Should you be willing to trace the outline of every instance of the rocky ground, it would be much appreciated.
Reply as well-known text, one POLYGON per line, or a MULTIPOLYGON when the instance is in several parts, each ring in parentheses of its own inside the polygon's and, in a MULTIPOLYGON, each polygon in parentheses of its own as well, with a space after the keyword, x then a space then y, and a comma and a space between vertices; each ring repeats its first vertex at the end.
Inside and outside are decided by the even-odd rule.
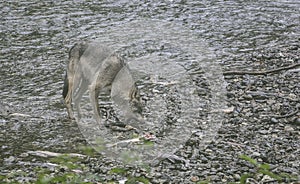
MULTIPOLYGON (((135 167, 116 162, 96 155, 70 160, 74 165, 67 164, 70 157, 58 161, 62 166, 55 165, 53 160, 49 160, 49 154, 46 158, 29 153, 4 158, 4 167, 1 172, 4 176, 1 183, 15 180, 21 183, 32 182, 39 176, 62 176, 83 182, 102 183, 112 182, 119 183, 136 183, 140 182, 159 183, 218 183, 241 182, 246 173, 249 177, 247 183, 279 183, 279 176, 282 183, 295 183, 300 182, 300 75, 300 45, 295 45, 284 48, 261 51, 243 58, 241 64, 235 68, 237 74, 230 74, 233 68, 223 64, 224 76, 227 83, 227 102, 229 107, 234 107, 232 111, 227 113, 218 132, 216 139, 204 148, 198 148, 199 140, 192 136, 185 146, 175 154, 189 162, 173 159, 165 159, 155 166, 135 167), (274 69, 293 65, 298 64, 297 66, 276 71, 274 69), (258 74, 252 71, 265 71, 269 74, 258 74), (38 171, 34 168, 38 167, 43 168, 38 171), (248 155, 244 159, 239 156, 248 155), (249 74, 241 74, 246 71, 249 74), (255 160, 248 159, 248 156, 255 160), (265 163, 268 165, 258 165, 265 163), (256 160, 257 164, 252 162, 256 160)), ((83 138, 72 139, 74 144, 85 144, 83 138)), ((87 154, 81 151, 82 155, 87 154)))

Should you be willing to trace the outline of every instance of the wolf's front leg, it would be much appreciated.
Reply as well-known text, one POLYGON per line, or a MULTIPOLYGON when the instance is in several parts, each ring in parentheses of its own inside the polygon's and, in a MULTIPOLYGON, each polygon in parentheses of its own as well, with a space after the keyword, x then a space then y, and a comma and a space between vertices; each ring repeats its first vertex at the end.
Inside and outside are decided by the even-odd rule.
POLYGON ((95 119, 99 124, 101 120, 99 107, 98 100, 99 93, 101 88, 100 87, 96 82, 93 82, 89 87, 90 100, 93 110, 95 119))
POLYGON ((81 109, 80 105, 83 94, 88 90, 88 81, 84 79, 83 78, 80 82, 76 83, 75 82, 74 88, 75 90, 73 91, 77 91, 75 95, 74 96, 74 105, 77 112, 78 118, 78 120, 80 120, 82 116, 81 109))

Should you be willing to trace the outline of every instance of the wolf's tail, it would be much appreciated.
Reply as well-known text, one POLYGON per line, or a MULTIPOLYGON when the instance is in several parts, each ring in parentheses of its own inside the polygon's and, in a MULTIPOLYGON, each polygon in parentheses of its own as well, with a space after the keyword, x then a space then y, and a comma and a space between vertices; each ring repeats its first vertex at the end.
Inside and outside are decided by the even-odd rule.
POLYGON ((69 85, 67 72, 66 71, 64 81, 63 90, 62 94, 64 99, 65 99, 68 93, 68 91, 69 85))

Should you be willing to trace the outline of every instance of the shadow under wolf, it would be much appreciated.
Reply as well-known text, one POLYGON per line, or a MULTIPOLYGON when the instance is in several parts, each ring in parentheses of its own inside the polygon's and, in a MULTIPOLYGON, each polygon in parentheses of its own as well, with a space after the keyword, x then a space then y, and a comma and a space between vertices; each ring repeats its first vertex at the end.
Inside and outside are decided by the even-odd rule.
POLYGON ((67 70, 65 76, 63 90, 63 96, 66 105, 69 118, 74 119, 74 114, 72 108, 73 104, 77 112, 78 122, 82 116, 80 103, 84 94, 88 89, 89 93, 90 102, 92 106, 95 120, 99 123, 101 122, 98 99, 99 93, 104 90, 110 90, 110 95, 115 104, 120 108, 125 118, 126 123, 133 119, 139 122, 144 122, 144 119, 141 114, 141 106, 139 90, 136 85, 129 68, 121 57, 117 53, 112 51, 111 49, 99 42, 78 42, 69 50, 69 58, 67 64, 67 70))

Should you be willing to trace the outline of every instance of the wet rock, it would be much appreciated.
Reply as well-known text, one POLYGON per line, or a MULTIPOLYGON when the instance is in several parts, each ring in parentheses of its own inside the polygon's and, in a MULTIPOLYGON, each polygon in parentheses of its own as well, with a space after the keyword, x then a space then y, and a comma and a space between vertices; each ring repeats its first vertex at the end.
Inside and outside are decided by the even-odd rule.
POLYGON ((271 122, 274 123, 278 123, 279 122, 276 118, 272 117, 274 118, 271 118, 271 122))
POLYGON ((234 174, 233 177, 235 180, 240 180, 241 176, 238 174, 234 174))
POLYGON ((262 155, 258 152, 253 152, 252 155, 253 158, 258 157, 260 157, 262 155))
POLYGON ((192 182, 198 182, 200 180, 198 176, 192 176, 191 179, 192 182))
POLYGON ((300 116, 299 118, 295 118, 293 121, 294 124, 299 126, 300 124, 300 116))
POLYGON ((246 100, 252 100, 253 98, 253 96, 249 94, 245 95, 242 97, 246 100))
POLYGON ((12 162, 15 162, 17 158, 13 156, 9 156, 9 157, 4 159, 5 164, 10 165, 14 163, 12 162))
POLYGON ((294 131, 294 128, 292 126, 288 126, 288 125, 284 127, 284 130, 288 132, 294 131))

